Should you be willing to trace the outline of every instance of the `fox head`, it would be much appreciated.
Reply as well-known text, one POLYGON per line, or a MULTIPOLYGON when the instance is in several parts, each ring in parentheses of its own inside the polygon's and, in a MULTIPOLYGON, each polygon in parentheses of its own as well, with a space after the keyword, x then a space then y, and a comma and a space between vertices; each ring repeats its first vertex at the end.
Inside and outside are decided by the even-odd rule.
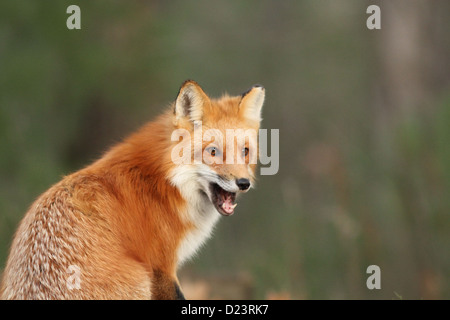
POLYGON ((254 185, 258 150, 258 131, 261 119, 261 111, 265 96, 265 89, 257 84, 241 95, 237 96, 231 96, 225 95, 218 99, 211 99, 195 81, 187 80, 181 87, 173 107, 173 123, 177 133, 172 135, 172 141, 178 142, 172 149, 173 160, 179 160, 172 172, 172 182, 178 186, 187 201, 195 202, 200 196, 201 201, 210 201, 220 214, 228 216, 234 213, 236 195, 247 191, 254 185))

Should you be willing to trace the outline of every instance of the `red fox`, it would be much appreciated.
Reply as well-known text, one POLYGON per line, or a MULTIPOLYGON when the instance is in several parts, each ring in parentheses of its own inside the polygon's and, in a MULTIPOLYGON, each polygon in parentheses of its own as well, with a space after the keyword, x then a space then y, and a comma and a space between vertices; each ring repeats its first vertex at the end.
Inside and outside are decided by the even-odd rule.
POLYGON ((210 99, 195 81, 187 80, 181 87, 175 101, 166 112, 109 150, 100 159, 83 169, 67 176, 44 193, 34 202, 19 225, 13 241, 0 288, 1 299, 184 299, 176 273, 180 265, 195 253, 210 235, 220 215, 228 216, 234 213, 237 195, 249 190, 254 185, 256 164, 249 161, 251 149, 257 148, 256 137, 250 136, 243 140, 211 141, 196 137, 194 131, 199 122, 206 129, 225 134, 228 129, 259 129, 265 93, 263 86, 256 85, 242 95, 233 97, 226 95, 218 99, 210 99), (174 138, 176 130, 192 134, 193 140, 174 138), (174 162, 174 154, 193 161, 174 162), (172 152, 176 146, 192 147, 179 150, 180 154, 172 152), (233 145, 235 152, 230 153, 227 143, 233 145), (200 151, 202 161, 194 161, 200 151))

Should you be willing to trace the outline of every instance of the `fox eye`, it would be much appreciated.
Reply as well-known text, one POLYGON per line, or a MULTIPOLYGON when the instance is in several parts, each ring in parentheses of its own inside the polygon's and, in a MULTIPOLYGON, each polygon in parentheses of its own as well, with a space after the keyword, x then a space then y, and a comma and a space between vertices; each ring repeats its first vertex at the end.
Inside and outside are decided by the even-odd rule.
POLYGON ((243 147, 242 153, 245 158, 248 154, 249 152, 249 150, 246 146, 244 149, 243 147))
POLYGON ((206 149, 207 152, 213 157, 214 157, 219 154, 219 150, 215 147, 210 147, 206 149))

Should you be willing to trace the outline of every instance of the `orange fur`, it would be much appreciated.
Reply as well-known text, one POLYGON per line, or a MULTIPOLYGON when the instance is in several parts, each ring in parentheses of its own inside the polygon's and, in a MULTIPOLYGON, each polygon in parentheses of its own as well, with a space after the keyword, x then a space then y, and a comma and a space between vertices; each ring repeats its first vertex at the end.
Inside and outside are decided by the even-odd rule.
MULTIPOLYGON (((4 273, 0 293, 1 299, 144 299, 157 298, 164 299, 179 298, 179 290, 176 272, 180 261, 178 254, 182 242, 199 227, 186 212, 190 210, 189 201, 169 178, 175 166, 171 159, 171 150, 177 142, 170 140, 172 131, 177 128, 187 128, 192 132, 192 123, 184 117, 177 117, 174 104, 169 110, 111 149, 102 158, 85 168, 65 177, 37 199, 24 217, 16 233, 4 273), (69 289, 67 283, 70 274, 67 268, 74 265, 80 267, 80 289, 69 289)), ((242 126, 242 113, 236 110, 243 97, 227 97, 217 100, 210 100, 195 82, 184 83, 182 89, 190 84, 202 98, 202 119, 204 123, 220 129, 242 126)), ((212 165, 213 170, 224 176, 249 176, 245 165, 212 165)), ((259 128, 259 122, 246 119, 245 127, 259 128)))

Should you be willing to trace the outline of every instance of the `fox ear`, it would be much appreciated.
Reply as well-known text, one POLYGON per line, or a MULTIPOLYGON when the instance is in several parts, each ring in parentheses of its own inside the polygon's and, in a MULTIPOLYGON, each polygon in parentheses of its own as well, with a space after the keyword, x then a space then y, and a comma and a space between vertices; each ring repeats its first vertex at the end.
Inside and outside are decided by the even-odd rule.
POLYGON ((256 121, 261 122, 261 110, 264 102, 265 96, 265 89, 260 85, 255 85, 242 95, 242 99, 239 105, 239 111, 245 118, 256 121))
POLYGON ((203 108, 204 104, 210 101, 208 97, 201 88, 195 81, 191 80, 186 80, 182 85, 180 89, 175 103, 175 107, 174 112, 176 116, 177 120, 183 118, 187 118, 191 121, 197 121, 202 119, 203 115, 203 108))

